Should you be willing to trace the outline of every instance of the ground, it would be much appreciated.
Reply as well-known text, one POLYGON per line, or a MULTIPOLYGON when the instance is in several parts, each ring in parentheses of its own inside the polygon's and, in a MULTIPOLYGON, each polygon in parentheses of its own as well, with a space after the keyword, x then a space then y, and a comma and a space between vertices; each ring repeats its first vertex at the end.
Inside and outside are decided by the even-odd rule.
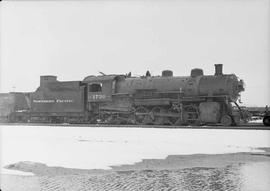
MULTIPOLYGON (((134 164, 128 165, 113 166, 111 170, 88 170, 57 167, 50 167, 42 163, 26 162, 20 162, 15 164, 11 164, 5 167, 11 169, 34 173, 34 176, 2 175, 2 189, 6 191, 23 191, 21 190, 34 191, 38 190, 47 191, 87 191, 94 190, 98 191, 103 190, 124 190, 138 191, 147 190, 167 190, 174 191, 178 190, 182 191, 211 190, 246 190, 245 185, 245 179, 242 168, 249 164, 264 164, 263 168, 270 166, 270 148, 259 148, 266 152, 225 154, 211 155, 200 154, 192 155, 175 155, 169 156, 165 159, 148 159, 134 164)), ((268 172, 268 178, 270 177, 268 172)))

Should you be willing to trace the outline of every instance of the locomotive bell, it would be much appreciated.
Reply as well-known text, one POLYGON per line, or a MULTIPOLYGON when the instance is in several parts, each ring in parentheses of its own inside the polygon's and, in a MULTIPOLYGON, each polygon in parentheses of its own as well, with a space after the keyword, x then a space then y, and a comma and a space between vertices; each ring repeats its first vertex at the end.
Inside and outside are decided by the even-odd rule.
POLYGON ((222 75, 223 75, 223 73, 222 68, 223 70, 223 65, 221 64, 215 64, 215 76, 222 75))

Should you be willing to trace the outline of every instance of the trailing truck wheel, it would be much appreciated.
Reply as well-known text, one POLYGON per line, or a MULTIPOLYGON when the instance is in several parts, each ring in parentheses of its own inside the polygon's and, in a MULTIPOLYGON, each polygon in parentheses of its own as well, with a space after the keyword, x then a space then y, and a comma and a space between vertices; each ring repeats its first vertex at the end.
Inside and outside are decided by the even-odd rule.
POLYGON ((263 119, 263 124, 266 126, 270 126, 270 116, 265 116, 263 119))
POLYGON ((223 115, 225 116, 222 116, 221 120, 221 124, 224 126, 231 126, 232 124, 232 120, 231 116, 227 115, 223 115))

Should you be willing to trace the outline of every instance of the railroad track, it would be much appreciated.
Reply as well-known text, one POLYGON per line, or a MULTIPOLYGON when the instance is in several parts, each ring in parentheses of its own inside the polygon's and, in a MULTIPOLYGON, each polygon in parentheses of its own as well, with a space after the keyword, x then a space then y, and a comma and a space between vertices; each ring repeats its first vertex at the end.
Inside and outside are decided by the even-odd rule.
POLYGON ((119 125, 99 124, 60 124, 40 123, 0 123, 0 125, 15 126, 51 126, 70 127, 97 127, 95 128, 101 127, 108 128, 112 127, 125 128, 156 128, 175 129, 221 129, 240 130, 270 130, 270 127, 264 126, 263 124, 257 123, 251 123, 238 126, 230 126, 226 127, 219 125, 196 126, 178 126, 158 125, 119 125))

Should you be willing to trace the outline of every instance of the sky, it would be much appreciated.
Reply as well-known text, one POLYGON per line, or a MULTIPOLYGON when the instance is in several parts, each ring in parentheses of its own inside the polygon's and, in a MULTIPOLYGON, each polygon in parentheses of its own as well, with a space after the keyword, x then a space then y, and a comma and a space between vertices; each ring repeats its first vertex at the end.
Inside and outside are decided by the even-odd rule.
POLYGON ((270 105, 270 79, 269 75, 270 67, 270 0, 156 0, 98 0, 70 1, 60 0, 56 1, 1 1, 0 8, 0 46, 0 92, 19 91, 27 92, 36 90, 39 85, 39 75, 56 75, 60 81, 82 80, 89 75, 97 75, 101 72, 108 74, 125 74, 131 71, 133 75, 144 75, 148 69, 153 75, 160 75, 162 70, 169 69, 173 71, 175 76, 189 76, 191 68, 202 68, 205 74, 214 75, 214 64, 222 63, 224 73, 229 74, 234 73, 246 83, 246 90, 242 94, 242 100, 246 106, 261 106, 270 105))

